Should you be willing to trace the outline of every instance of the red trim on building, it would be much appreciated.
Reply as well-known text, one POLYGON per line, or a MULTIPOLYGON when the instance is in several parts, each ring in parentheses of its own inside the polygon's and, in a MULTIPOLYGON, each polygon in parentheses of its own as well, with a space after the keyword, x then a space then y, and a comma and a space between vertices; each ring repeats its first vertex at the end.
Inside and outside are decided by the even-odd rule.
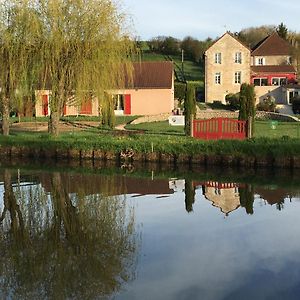
POLYGON ((272 79, 275 78, 285 78, 287 79, 287 83, 285 84, 295 83, 296 81, 296 74, 286 73, 272 73, 274 74, 266 73, 258 73, 256 74, 251 76, 251 84, 254 84, 254 79, 265 78, 269 79, 268 80, 268 85, 271 86, 272 86, 272 79))
POLYGON ((124 97, 124 114, 126 115, 130 115, 131 113, 131 95, 129 94, 125 94, 124 97))

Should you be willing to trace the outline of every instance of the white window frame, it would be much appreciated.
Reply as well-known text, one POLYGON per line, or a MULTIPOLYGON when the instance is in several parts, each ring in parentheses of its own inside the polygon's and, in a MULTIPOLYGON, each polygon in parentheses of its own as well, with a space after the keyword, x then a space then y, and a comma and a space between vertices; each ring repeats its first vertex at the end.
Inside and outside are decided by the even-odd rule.
POLYGON ((254 84, 254 80, 259 80, 260 82, 260 84, 258 85, 254 85, 256 86, 268 86, 269 82, 267 85, 263 85, 261 84, 262 80, 267 80, 268 82, 268 78, 266 77, 258 77, 253 79, 253 84, 254 84))
POLYGON ((240 64, 242 64, 242 52, 236 52, 235 55, 235 63, 240 64))
POLYGON ((265 58, 263 57, 257 57, 256 60, 256 65, 263 66, 261 65, 265 65, 265 58))
POLYGON ((215 84, 217 85, 221 85, 221 72, 216 72, 215 75, 215 84))
POLYGON ((237 84, 241 84, 241 83, 242 79, 241 81, 242 76, 241 71, 236 71, 234 74, 234 83, 237 84))
POLYGON ((280 86, 285 85, 280 82, 283 80, 285 80, 285 84, 287 84, 288 80, 287 77, 272 77, 272 81, 271 82, 272 86, 280 86), (278 84, 274 84, 273 81, 275 79, 276 79, 278 80, 278 84))
POLYGON ((217 64, 221 64, 222 62, 222 55, 219 51, 218 53, 215 53, 215 63, 217 64))

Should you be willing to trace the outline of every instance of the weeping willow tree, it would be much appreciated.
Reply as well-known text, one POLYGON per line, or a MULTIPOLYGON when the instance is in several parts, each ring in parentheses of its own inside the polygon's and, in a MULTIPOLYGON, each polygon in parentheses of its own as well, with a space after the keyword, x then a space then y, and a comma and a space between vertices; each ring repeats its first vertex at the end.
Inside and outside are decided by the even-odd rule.
POLYGON ((14 172, 7 169, 3 173, 4 189, 4 202, 0 212, 0 271, 1 275, 0 288, 0 299, 105 299, 110 298, 121 289, 122 285, 132 281, 135 277, 137 260, 140 242, 140 236, 135 218, 134 206, 125 201, 121 196, 103 196, 119 189, 119 185, 115 182, 113 177, 108 177, 102 181, 97 175, 94 179, 102 193, 87 195, 86 182, 79 182, 75 185, 78 192, 72 194, 68 188, 68 182, 74 181, 69 173, 40 174, 41 183, 47 186, 47 191, 39 184, 16 184, 14 172))
POLYGON ((2 120, 2 134, 9 135, 9 116, 11 107, 24 97, 30 97, 33 95, 32 90, 34 86, 34 81, 33 70, 38 71, 36 67, 39 61, 37 58, 39 46, 37 42, 41 32, 41 28, 39 20, 32 2, 28 1, 1 1, 0 12, 0 97, 2 120))
POLYGON ((75 96, 78 105, 88 99, 98 99, 102 107, 110 109, 111 102, 105 96, 105 91, 118 88, 125 83, 125 74, 131 74, 132 67, 130 61, 131 54, 134 49, 134 43, 129 39, 126 30, 126 16, 119 12, 117 5, 113 1, 107 0, 39 0, 37 8, 43 25, 43 32, 42 36, 43 44, 41 48, 42 58, 44 87, 52 91, 49 103, 50 108, 49 133, 57 136, 59 132, 58 126, 60 115, 69 98, 75 96))

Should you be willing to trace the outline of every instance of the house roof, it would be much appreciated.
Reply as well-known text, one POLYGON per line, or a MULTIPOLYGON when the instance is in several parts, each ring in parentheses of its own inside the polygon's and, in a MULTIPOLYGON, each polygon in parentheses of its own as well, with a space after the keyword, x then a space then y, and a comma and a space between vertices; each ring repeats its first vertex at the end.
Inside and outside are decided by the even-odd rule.
POLYGON ((280 37, 277 33, 278 32, 275 32, 270 35, 264 39, 255 46, 252 51, 252 56, 264 56, 283 55, 290 55, 292 46, 291 47, 290 43, 280 37))
POLYGON ((230 32, 226 31, 228 32, 226 32, 220 37, 215 41, 214 42, 205 52, 209 50, 212 47, 220 40, 225 36, 228 35, 230 36, 243 46, 250 51, 251 51, 251 49, 240 41, 239 39, 230 32))
POLYGON ((251 71, 255 73, 296 73, 294 66, 290 65, 264 65, 262 66, 251 66, 251 71))
POLYGON ((153 88, 156 89, 168 89, 172 88, 173 80, 173 63, 170 61, 160 61, 158 62, 139 62, 133 63, 133 76, 131 84, 129 79, 125 85, 126 88, 143 89, 153 88))

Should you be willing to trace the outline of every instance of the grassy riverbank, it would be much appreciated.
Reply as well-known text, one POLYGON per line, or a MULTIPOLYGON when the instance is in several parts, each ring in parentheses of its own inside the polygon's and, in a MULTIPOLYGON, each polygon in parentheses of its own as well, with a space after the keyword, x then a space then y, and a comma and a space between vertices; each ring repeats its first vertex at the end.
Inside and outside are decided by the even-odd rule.
POLYGON ((230 155, 238 157, 242 156, 265 157, 285 157, 289 155, 300 156, 300 139, 295 139, 287 137, 279 138, 257 138, 243 141, 233 140, 203 141, 183 136, 163 134, 142 134, 117 132, 115 131, 89 132, 81 131, 83 132, 63 133, 57 138, 53 138, 47 134, 35 133, 15 133, 8 137, 0 136, 0 145, 3 147, 7 146, 50 149, 66 149, 89 150, 98 150, 118 152, 131 149, 135 152, 145 153, 156 152, 178 155, 182 154, 187 155, 230 155))

